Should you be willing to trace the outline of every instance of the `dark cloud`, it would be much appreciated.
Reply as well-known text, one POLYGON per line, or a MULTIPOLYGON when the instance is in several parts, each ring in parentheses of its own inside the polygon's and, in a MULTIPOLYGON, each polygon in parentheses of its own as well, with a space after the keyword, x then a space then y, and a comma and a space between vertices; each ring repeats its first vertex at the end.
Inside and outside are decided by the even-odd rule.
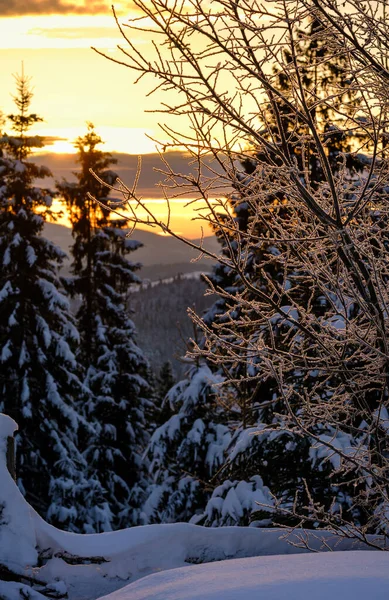
POLYGON ((49 136, 42 136, 43 138, 43 142, 45 146, 49 146, 54 144, 55 142, 60 141, 68 141, 68 138, 63 137, 49 136))
POLYGON ((14 16, 46 14, 106 14, 110 13, 110 3, 97 0, 71 1, 68 2, 60 0, 0 0, 0 16, 14 16))

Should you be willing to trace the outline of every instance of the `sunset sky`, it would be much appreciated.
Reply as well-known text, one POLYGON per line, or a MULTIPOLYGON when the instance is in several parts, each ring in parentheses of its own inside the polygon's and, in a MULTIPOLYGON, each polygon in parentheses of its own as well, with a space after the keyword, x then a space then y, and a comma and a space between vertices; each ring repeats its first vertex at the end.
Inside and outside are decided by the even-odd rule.
MULTIPOLYGON (((111 3, 102 1, 58 0, 0 0, 0 55, 1 59, 0 82, 1 95, 0 108, 6 116, 16 110, 11 96, 15 91, 14 73, 20 73, 23 61, 25 74, 31 77, 34 94, 31 109, 45 119, 34 129, 35 133, 55 138, 54 143, 45 147, 45 151, 60 153, 75 152, 72 143, 77 136, 85 134, 85 121, 92 121, 105 143, 104 150, 137 155, 156 151, 155 143, 146 138, 145 134, 164 140, 157 123, 162 120, 161 115, 147 113, 146 109, 155 109, 156 97, 147 98, 146 93, 150 91, 151 81, 134 84, 135 76, 130 70, 106 60, 92 50, 91 45, 113 55, 121 55, 116 47, 118 43, 126 45, 115 24, 111 9, 111 3)), ((194 238, 201 232, 198 223, 191 224, 192 211, 184 210, 183 203, 175 203, 174 229, 194 238)), ((114 3, 121 22, 125 22, 136 13, 130 2, 114 3)), ((132 40, 147 51, 147 39, 141 33, 130 36, 132 40)), ((155 203, 158 213, 163 216, 163 205, 155 203)))
MULTIPOLYGON (((156 135, 158 116, 145 113, 146 109, 155 107, 155 99, 145 99, 150 84, 133 85, 134 75, 127 69, 116 65, 93 52, 91 45, 111 54, 118 53, 116 46, 122 39, 116 27, 109 2, 84 2, 65 3, 60 0, 33 0, 28 2, 16 0, 0 0, 0 44, 1 64, 0 83, 2 92, 1 106, 5 115, 14 110, 11 95, 14 89, 13 73, 20 72, 23 60, 26 75, 31 76, 35 94, 32 107, 46 120, 39 128, 39 133, 71 140, 84 131, 85 121, 93 121, 106 142, 106 149, 137 154, 155 151, 155 144, 149 141, 144 134, 156 135)), ((133 14, 130 3, 115 5, 124 22, 133 14)), ((72 144, 64 140, 55 142, 51 150, 58 152, 68 152, 73 150, 72 144)), ((137 42, 140 46, 145 41, 139 36, 137 42)))

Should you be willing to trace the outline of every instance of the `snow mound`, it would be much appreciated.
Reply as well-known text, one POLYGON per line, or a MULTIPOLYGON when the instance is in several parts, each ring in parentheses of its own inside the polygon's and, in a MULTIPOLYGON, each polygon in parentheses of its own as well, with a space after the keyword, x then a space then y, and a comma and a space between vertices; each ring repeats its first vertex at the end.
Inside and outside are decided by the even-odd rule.
MULTIPOLYGON (((7 469, 6 462, 7 437, 11 437, 17 426, 9 417, 0 415, 0 600, 37 600, 66 597, 70 600, 92 600, 111 593, 120 588, 155 573, 173 570, 190 565, 188 570, 195 576, 199 564, 208 563, 211 570, 221 568, 214 562, 252 557, 304 553, 303 559, 310 558, 304 545, 317 550, 333 549, 338 551, 359 550, 366 547, 353 540, 340 540, 329 532, 294 531, 288 539, 299 546, 288 544, 285 530, 238 527, 207 528, 185 523, 134 527, 120 531, 97 534, 79 534, 64 532, 48 524, 28 505, 7 469), (1 568, 4 572, 6 581, 2 581, 1 568)), ((191 598, 191 595, 162 595, 157 598, 191 598)), ((380 553, 372 552, 372 558, 378 565, 383 560, 380 553)), ((228 562, 232 569, 235 563, 228 562)), ((379 596, 369 595, 377 600, 379 596)), ((385 543, 378 539, 376 543, 385 543)))
POLYGON ((389 588, 389 553, 351 552, 265 557, 240 559, 176 569, 148 576, 104 598, 104 600, 266 600, 326 600, 330 598, 346 600, 364 600, 369 597, 378 600, 387 600, 389 588))
POLYGON ((36 548, 35 529, 32 517, 34 512, 26 502, 8 471, 6 461, 7 439, 12 436, 18 428, 17 424, 10 417, 0 414, 0 540, 0 564, 18 573, 22 572, 30 565, 36 564, 38 556, 36 548))

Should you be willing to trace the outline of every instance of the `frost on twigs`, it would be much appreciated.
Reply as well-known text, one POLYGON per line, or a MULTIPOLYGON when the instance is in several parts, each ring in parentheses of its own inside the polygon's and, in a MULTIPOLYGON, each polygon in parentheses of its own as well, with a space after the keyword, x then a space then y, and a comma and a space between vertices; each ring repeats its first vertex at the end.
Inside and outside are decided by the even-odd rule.
MULTIPOLYGON (((162 190, 168 203, 184 187, 198 205, 198 218, 211 227, 221 242, 221 255, 215 256, 201 243, 183 240, 201 253, 217 259, 221 279, 210 281, 211 289, 220 299, 212 320, 192 315, 204 336, 191 352, 224 376, 225 390, 234 391, 242 416, 242 430, 265 422, 270 429, 287 432, 306 444, 302 456, 313 466, 308 478, 300 477, 295 498, 289 489, 281 510, 296 523, 307 520, 315 527, 329 527, 338 535, 366 540, 367 533, 387 533, 389 481, 387 418, 389 402, 388 293, 389 262, 388 215, 389 167, 387 137, 389 31, 384 0, 369 4, 353 0, 345 5, 337 0, 274 0, 271 10, 260 2, 207 2, 200 0, 184 3, 134 0, 139 12, 137 18, 123 26, 115 15, 123 40, 122 59, 109 58, 130 68, 139 77, 148 78, 157 108, 166 116, 163 134, 171 139, 170 147, 185 148, 193 166, 190 175, 178 173, 164 161, 162 190), (140 31, 151 42, 148 51, 140 53, 129 34, 140 31), (328 473, 325 491, 322 478, 316 486, 319 473, 328 473), (227 199, 213 200, 232 190, 227 199)), ((120 184, 117 190, 121 194, 133 225, 148 225, 180 238, 171 228, 170 218, 161 223, 148 203, 120 184)), ((254 451, 250 458, 252 468, 259 470, 254 451)))

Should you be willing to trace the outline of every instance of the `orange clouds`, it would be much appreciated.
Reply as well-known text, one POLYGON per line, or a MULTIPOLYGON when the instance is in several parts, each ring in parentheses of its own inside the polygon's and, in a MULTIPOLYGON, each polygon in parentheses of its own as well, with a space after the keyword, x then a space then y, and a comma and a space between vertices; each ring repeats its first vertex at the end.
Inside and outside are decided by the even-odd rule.
POLYGON ((109 11, 109 6, 106 2, 102 2, 98 0, 90 0, 78 2, 68 2, 61 0, 30 0, 27 2, 24 0, 0 0, 0 16, 17 16, 43 14, 47 15, 54 14, 107 14, 109 11))

